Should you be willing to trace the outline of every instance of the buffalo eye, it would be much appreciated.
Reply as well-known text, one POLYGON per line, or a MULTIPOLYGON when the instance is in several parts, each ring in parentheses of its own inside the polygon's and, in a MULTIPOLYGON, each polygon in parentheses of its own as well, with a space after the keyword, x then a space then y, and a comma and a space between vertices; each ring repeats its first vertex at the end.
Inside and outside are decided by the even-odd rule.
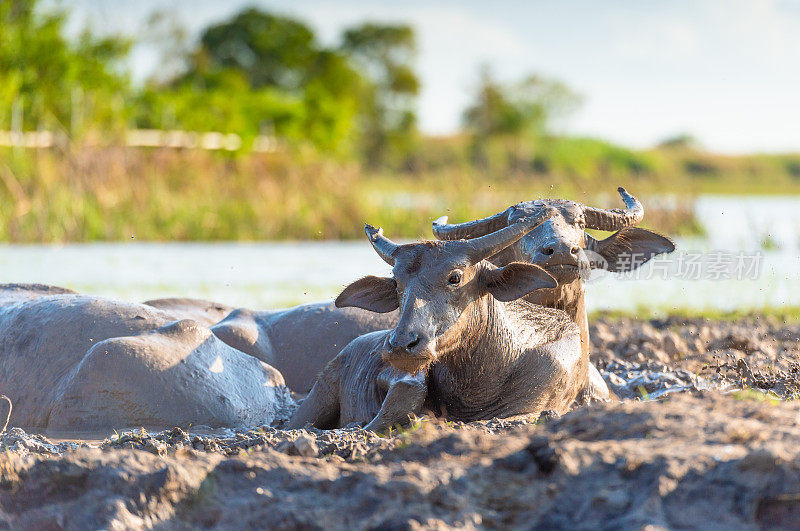
POLYGON ((462 275, 461 271, 456 270, 452 272, 448 278, 448 283, 452 285, 456 285, 460 284, 462 279, 462 275))

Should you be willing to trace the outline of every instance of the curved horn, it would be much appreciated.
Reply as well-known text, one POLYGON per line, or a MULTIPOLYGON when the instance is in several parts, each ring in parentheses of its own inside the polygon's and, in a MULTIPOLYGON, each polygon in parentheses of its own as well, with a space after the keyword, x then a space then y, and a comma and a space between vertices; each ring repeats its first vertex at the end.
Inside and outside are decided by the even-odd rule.
POLYGON ((584 206, 584 214, 587 228, 611 231, 615 231, 622 228, 634 226, 643 220, 644 212, 644 208, 640 201, 630 194, 622 187, 618 187, 618 191, 626 205, 626 210, 616 208, 612 209, 602 209, 584 206))
POLYGON ((393 254, 399 246, 384 236, 382 229, 366 224, 365 227, 365 232, 374 249, 381 258, 387 263, 392 266, 396 263, 393 254))
POLYGON ((489 234, 508 226, 508 217, 513 207, 504 211, 485 218, 473 221, 455 224, 447 224, 447 216, 439 217, 433 224, 433 233, 436 238, 442 240, 454 240, 475 238, 489 234))
POLYGON ((476 238, 454 242, 449 245, 458 245, 463 246, 462 250, 473 263, 491 257, 519 240, 529 232, 557 213, 554 208, 550 207, 543 210, 532 217, 508 226, 490 234, 476 238))

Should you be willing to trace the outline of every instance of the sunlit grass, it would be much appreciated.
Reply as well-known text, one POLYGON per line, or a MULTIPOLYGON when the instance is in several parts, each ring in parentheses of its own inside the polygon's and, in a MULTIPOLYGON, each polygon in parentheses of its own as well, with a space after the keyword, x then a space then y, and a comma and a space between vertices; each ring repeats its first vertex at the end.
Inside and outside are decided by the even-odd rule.
POLYGON ((565 197, 603 207, 621 207, 615 186, 623 185, 646 202, 647 214, 643 225, 673 235, 699 235, 704 231, 695 218, 692 197, 699 193, 800 193, 800 158, 793 155, 731 157, 666 150, 636 152, 591 139, 558 139, 542 145, 528 165, 475 167, 465 158, 463 143, 446 144, 452 153, 442 155, 432 146, 412 172, 366 171, 354 163, 335 161, 301 150, 232 156, 189 150, 102 148, 75 148, 65 151, 0 149, 0 240, 14 242, 119 241, 127 240, 168 241, 361 239, 365 222, 385 227, 387 234, 397 238, 430 237, 430 222, 444 214, 458 222, 495 213, 517 202, 542 197, 565 197), (673 196, 669 202, 659 201, 666 193, 673 196))
POLYGON ((644 315, 650 318, 657 317, 661 318, 674 317, 689 319, 705 319, 717 321, 733 321, 749 319, 765 319, 783 322, 800 322, 800 307, 788 306, 752 308, 730 311, 716 309, 711 307, 699 308, 692 308, 644 306, 631 310, 601 310, 590 312, 589 316, 590 322, 598 319, 611 320, 618 320, 632 318, 640 318, 644 315))
POLYGON ((766 392, 750 388, 746 388, 741 390, 732 392, 732 395, 736 400, 743 401, 765 402, 771 405, 775 405, 781 403, 780 397, 772 391, 766 391, 766 392))

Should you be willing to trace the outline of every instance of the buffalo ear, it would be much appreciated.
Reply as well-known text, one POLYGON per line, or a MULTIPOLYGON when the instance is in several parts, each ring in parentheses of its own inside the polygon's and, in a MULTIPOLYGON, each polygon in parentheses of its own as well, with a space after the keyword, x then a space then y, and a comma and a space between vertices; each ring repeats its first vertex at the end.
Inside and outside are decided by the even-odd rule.
POLYGON ((669 253, 675 251, 675 244, 667 237, 648 230, 634 227, 621 229, 603 240, 595 240, 587 235, 587 248, 596 252, 606 261, 602 268, 615 272, 624 272, 631 271, 641 266, 655 256, 664 253, 669 253))
POLYGON ((485 268, 481 273, 481 280, 486 290, 492 294, 494 298, 502 302, 509 302, 520 298, 538 289, 555 288, 558 284, 556 280, 542 268, 536 265, 522 262, 513 262, 503 267, 492 269, 485 268))
POLYGON ((393 278, 366 276, 347 286, 334 301, 337 308, 350 307, 356 307, 379 313, 391 312, 399 307, 396 282, 393 278))

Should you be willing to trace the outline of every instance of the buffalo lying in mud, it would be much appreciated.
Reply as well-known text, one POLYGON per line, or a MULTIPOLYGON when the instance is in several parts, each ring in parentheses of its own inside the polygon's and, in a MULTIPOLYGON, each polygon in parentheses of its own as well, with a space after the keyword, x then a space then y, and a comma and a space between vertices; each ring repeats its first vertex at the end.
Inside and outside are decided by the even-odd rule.
MULTIPOLYGON (((668 238, 647 230, 633 227, 643 219, 644 208, 638 200, 620 188, 627 209, 599 209, 568 200, 544 199, 520 203, 485 219, 459 224, 446 224, 446 217, 434 223, 433 232, 438 239, 447 240, 482 236, 532 215, 546 207, 553 207, 557 214, 517 242, 488 260, 500 267, 518 261, 540 265, 560 282, 557 288, 538 290, 528 295, 525 300, 547 307, 564 310, 580 327, 583 353, 589 355, 588 323, 585 306, 585 287, 583 279, 592 267, 601 267, 613 271, 627 271, 640 266, 657 254, 674 251, 674 245, 668 238), (598 241, 585 232, 585 228, 618 231, 607 238, 598 241)), ((382 314, 371 313, 355 308, 336 308, 332 302, 306 304, 283 310, 255 311, 247 309, 228 310, 229 315, 210 328, 222 341, 279 369, 292 390, 307 393, 317 375, 350 341, 368 332, 392 328, 400 317, 397 311, 382 314)), ((197 319, 220 315, 219 310, 227 307, 204 301, 181 299, 163 299, 146 303, 197 319)), ((596 369, 589 365, 589 382, 579 398, 581 402, 609 397, 608 389, 596 369)))
POLYGON ((368 332, 390 328, 397 323, 397 311, 386 314, 374 314, 355 308, 336 308, 333 301, 304 304, 287 309, 256 311, 244 308, 234 309, 213 302, 196 299, 167 298, 148 301, 144 304, 205 323, 219 339, 236 349, 253 356, 279 370, 284 377, 288 387, 297 392, 306 393, 310 390, 315 378, 330 360, 334 358, 342 348, 355 338, 368 332), (223 309, 227 310, 218 322, 209 321, 223 309))
POLYGON ((0 284, 0 393, 8 396, 13 403, 13 424, 24 429, 54 433, 99 432, 134 426, 160 428, 201 424, 213 427, 244 427, 270 423, 292 403, 280 373, 271 367, 230 347, 200 324, 148 306, 86 296, 51 286, 0 284))
POLYGON ((365 428, 380 431, 405 421, 425 405, 453 420, 467 421, 552 410, 561 413, 567 410, 587 380, 588 358, 581 353, 579 329, 564 312, 533 305, 520 299, 535 290, 556 287, 556 281, 538 265, 515 262, 499 268, 484 260, 517 241, 556 212, 551 208, 519 223, 475 239, 446 242, 437 240, 397 246, 371 225, 366 227, 367 236, 380 257, 394 267, 392 278, 365 277, 346 287, 336 300, 336 306, 353 306, 382 313, 400 309, 400 319, 393 329, 369 333, 352 341, 328 364, 290 421, 290 428, 300 428, 309 423, 320 429, 369 422, 365 428))
POLYGON ((393 327, 397 320, 397 312, 383 315, 369 313, 356 308, 336 308, 332 302, 303 304, 286 310, 266 311, 256 311, 245 309, 237 309, 211 328, 214 334, 226 343, 275 367, 285 376, 287 386, 296 391, 304 393, 308 392, 317 376, 329 361, 335 357, 343 347, 355 338, 365 333, 393 327))
POLYGON ((192 298, 166 298, 162 299, 147 300, 143 304, 157 308, 166 312, 176 319, 191 319, 205 326, 209 327, 217 323, 234 311, 234 308, 226 305, 205 300, 192 298))
MULTIPOLYGON (((658 254, 675 251, 675 245, 669 238, 648 230, 633 227, 643 220, 644 210, 642 203, 620 186, 618 191, 626 205, 625 209, 599 209, 568 200, 543 199, 519 203, 495 215, 479 220, 456 224, 447 224, 447 217, 443 217, 433 223, 434 236, 442 240, 454 240, 479 237, 536 216, 546 209, 555 209, 557 214, 490 259, 493 264, 502 267, 515 261, 540 265, 558 281, 557 287, 535 291, 525 297, 527 301, 547 307, 564 310, 580 328, 582 349, 588 357, 590 344, 585 299, 585 280, 593 267, 615 272, 627 272, 639 267, 658 254), (586 233, 585 228, 617 232, 599 241, 586 233)), ((588 386, 579 398, 581 402, 609 398, 608 388, 594 366, 590 365, 588 386)))

